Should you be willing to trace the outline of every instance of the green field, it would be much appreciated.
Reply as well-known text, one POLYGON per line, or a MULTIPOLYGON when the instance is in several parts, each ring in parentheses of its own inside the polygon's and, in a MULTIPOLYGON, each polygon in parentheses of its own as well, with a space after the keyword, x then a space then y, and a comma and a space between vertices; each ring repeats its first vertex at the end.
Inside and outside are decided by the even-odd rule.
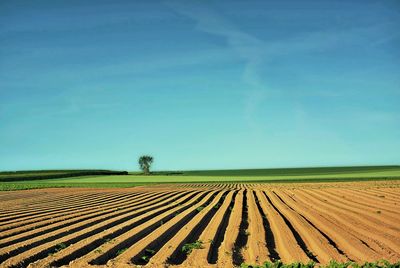
MULTIPOLYGON (((337 167, 317 167, 295 168, 281 168, 259 169, 245 169, 223 170, 205 170, 183 171, 168 171, 154 172, 155 175, 169 175, 192 176, 220 176, 225 177, 229 176, 240 177, 259 177, 282 176, 298 176, 321 175, 345 175, 357 173, 385 172, 390 171, 400 171, 400 166, 396 165, 390 166, 359 166, 337 167)), ((138 172, 130 174, 137 175, 138 172)))
POLYGON ((210 182, 210 183, 223 182, 261 182, 265 183, 272 182, 315 182, 350 181, 373 180, 387 180, 400 179, 400 166, 361 166, 359 167, 332 167, 300 168, 260 169, 224 170, 184 171, 173 171, 155 172, 151 175, 145 176, 137 172, 133 172, 128 175, 113 175, 112 171, 107 171, 109 175, 96 175, 96 171, 85 170, 87 176, 76 176, 77 171, 60 170, 56 171, 40 171, 4 172, 0 172, 0 190, 14 190, 38 188, 65 187, 131 187, 148 184, 171 183, 210 182), (56 174, 55 178, 48 178, 52 174, 56 174), (65 177, 59 178, 60 174, 65 174, 65 177), (27 179, 20 179, 24 175, 27 179))

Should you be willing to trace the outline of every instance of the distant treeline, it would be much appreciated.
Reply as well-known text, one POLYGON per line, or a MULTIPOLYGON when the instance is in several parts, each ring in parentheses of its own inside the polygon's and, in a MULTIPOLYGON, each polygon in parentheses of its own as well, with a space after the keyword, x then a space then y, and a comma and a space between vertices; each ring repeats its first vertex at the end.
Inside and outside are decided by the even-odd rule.
POLYGON ((30 180, 35 180, 50 179, 63 178, 85 176, 112 175, 128 175, 128 171, 122 171, 100 170, 38 170, 34 171, 14 171, 0 172, 0 181, 7 182, 19 181, 30 180))

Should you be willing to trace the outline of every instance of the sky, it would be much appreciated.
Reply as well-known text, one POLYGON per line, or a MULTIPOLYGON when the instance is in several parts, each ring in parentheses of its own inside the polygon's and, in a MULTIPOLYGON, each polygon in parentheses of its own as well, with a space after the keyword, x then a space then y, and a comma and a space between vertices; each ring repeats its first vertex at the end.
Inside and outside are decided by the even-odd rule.
POLYGON ((361 165, 400 164, 400 3, 396 0, 370 1, 366 0, 244 1, 229 0, 209 1, 135 1, 113 0, 79 1, 69 0, 50 1, 1 0, 0 5, 0 170, 96 168, 130 170, 138 170, 137 158, 145 153, 155 157, 154 170, 176 170, 361 165))

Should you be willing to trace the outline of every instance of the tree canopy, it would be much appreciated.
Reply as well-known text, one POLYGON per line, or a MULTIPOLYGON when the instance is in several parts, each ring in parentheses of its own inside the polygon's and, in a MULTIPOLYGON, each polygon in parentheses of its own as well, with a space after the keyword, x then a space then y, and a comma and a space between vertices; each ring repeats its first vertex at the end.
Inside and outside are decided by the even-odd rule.
POLYGON ((151 165, 153 162, 153 158, 152 156, 144 155, 140 157, 138 163, 139 161, 139 165, 144 174, 148 175, 149 173, 150 175, 150 169, 151 165))

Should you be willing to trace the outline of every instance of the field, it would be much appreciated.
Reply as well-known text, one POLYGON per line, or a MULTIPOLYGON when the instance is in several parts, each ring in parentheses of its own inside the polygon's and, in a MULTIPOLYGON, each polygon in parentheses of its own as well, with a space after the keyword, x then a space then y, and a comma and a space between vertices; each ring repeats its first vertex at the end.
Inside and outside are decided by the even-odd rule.
POLYGON ((129 173, 125 171, 98 170, 38 170, 34 171, 12 171, 0 172, 0 182, 9 182, 32 181, 42 181, 48 179, 66 178, 77 177, 99 176, 120 175, 126 175, 129 173))
POLYGON ((207 183, 146 185, 132 188, 42 189, 22 191, 0 191, 0 267, 41 267, 69 265, 73 267, 103 266, 112 267, 134 267, 139 264, 148 267, 233 267, 243 264, 260 264, 266 261, 281 260, 285 263, 313 261, 320 264, 327 264, 330 260, 362 262, 384 259, 394 262, 400 261, 400 180, 385 181, 300 183, 207 183))
POLYGON ((12 173, 5 173, 0 172, 0 190, 16 190, 42 188, 79 187, 98 187, 102 188, 117 187, 130 187, 147 184, 171 183, 212 182, 267 182, 271 183, 278 182, 318 182, 382 180, 387 180, 400 179, 400 166, 364 166, 358 167, 333 167, 309 168, 256 169, 232 170, 179 171, 155 172, 149 176, 144 176, 137 172, 126 175, 122 172, 95 170, 86 170, 70 171, 66 170, 54 171, 35 171, 12 173), (78 176, 81 174, 87 174, 84 176, 78 176))

